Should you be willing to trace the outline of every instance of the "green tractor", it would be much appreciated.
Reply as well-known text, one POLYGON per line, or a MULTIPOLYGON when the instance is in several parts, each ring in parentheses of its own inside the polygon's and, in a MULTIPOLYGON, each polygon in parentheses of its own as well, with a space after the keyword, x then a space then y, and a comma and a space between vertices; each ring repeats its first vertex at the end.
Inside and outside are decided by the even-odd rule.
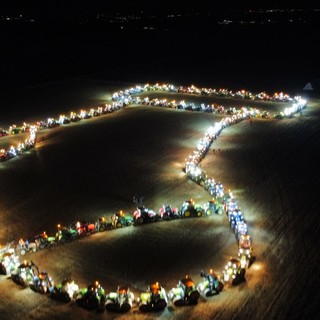
POLYGON ((34 261, 27 262, 26 259, 23 263, 18 266, 18 267, 11 275, 12 280, 19 285, 26 287, 32 282, 35 275, 38 271, 36 265, 32 262, 34 261))
POLYGON ((141 293, 139 298, 138 299, 139 307, 140 311, 144 312, 155 311, 161 311, 165 309, 168 303, 168 301, 165 289, 157 282, 150 285, 149 286, 146 292, 141 293))
POLYGON ((111 223, 113 228, 120 228, 130 226, 134 224, 134 220, 132 216, 130 215, 125 215, 122 210, 118 213, 114 214, 113 215, 111 218, 111 223))
POLYGON ((65 243, 65 242, 74 240, 79 237, 78 236, 77 230, 72 228, 66 227, 64 227, 59 224, 58 224, 57 228, 58 228, 56 235, 56 241, 59 243, 65 243))
POLYGON ((187 275, 185 278, 179 281, 178 285, 174 288, 172 288, 168 295, 169 298, 175 306, 192 305, 196 305, 198 302, 200 295, 200 294, 194 283, 191 278, 190 279, 187 275))
POLYGON ((212 215, 213 213, 221 215, 224 211, 224 207, 221 203, 220 201, 213 199, 211 200, 210 200, 203 205, 203 209, 204 209, 206 215, 212 215))
POLYGON ((81 289, 79 291, 76 300, 77 305, 88 310, 104 311, 105 307, 106 298, 105 291, 99 283, 97 280, 94 284, 90 284, 87 288, 81 289))
POLYGON ((186 200, 182 205, 179 211, 180 216, 183 217, 189 218, 190 217, 202 217, 205 212, 201 205, 195 204, 195 203, 192 199, 190 200, 186 200))

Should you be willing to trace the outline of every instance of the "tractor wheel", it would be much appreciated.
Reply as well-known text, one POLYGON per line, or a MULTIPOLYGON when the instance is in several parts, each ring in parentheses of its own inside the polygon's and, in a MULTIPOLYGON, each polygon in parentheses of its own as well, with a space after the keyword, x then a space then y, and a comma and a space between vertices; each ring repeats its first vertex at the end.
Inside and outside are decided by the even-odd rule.
POLYGON ((205 288, 204 294, 206 297, 213 296, 213 292, 208 288, 206 290, 205 288))
POLYGON ((123 225, 122 224, 119 220, 116 224, 116 228, 122 228, 123 225))
POLYGON ((6 275, 7 274, 6 269, 2 263, 0 266, 0 274, 6 275))
POLYGON ((41 285, 39 286, 37 291, 42 294, 46 293, 46 289, 41 285))
POLYGON ((209 208, 206 212, 207 217, 208 216, 212 214, 212 210, 210 209, 209 208))
POLYGON ((125 302, 123 302, 120 308, 121 310, 121 312, 127 312, 131 309, 131 305, 129 303, 125 302))
POLYGON ((168 219, 169 221, 169 215, 168 214, 164 214, 162 217, 162 219, 167 221, 168 219))
POLYGON ((161 311, 165 309, 167 305, 167 301, 166 303, 165 299, 160 299, 156 301, 155 307, 156 311, 161 311))
POLYGON ((140 303, 139 306, 139 310, 142 312, 147 312, 149 308, 148 307, 145 303, 140 303))
POLYGON ((144 221, 142 217, 140 217, 136 220, 137 224, 141 225, 142 224, 143 224, 144 221))
POLYGON ((150 216, 150 222, 155 222, 156 220, 156 216, 152 216, 151 218, 150 216))
POLYGON ((184 302, 184 301, 180 295, 178 295, 174 297, 172 302, 174 302, 172 303, 176 306, 182 306, 184 302))
POLYGON ((184 217, 190 217, 191 214, 190 211, 185 211, 184 213, 184 217))
POLYGON ((198 303, 198 298, 199 300, 200 295, 199 291, 195 290, 196 291, 191 292, 189 296, 189 300, 188 298, 190 304, 195 305, 198 303))
POLYGON ((197 211, 197 217, 202 217, 203 214, 202 211, 197 211))
POLYGON ((217 210, 217 214, 222 215, 223 211, 223 210, 220 206, 217 210))

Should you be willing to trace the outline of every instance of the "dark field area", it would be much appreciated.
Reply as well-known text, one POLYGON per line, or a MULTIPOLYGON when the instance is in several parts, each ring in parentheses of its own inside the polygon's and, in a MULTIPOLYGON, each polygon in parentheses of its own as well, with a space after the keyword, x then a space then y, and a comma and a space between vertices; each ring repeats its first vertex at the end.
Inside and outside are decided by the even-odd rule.
MULTIPOLYGON (((212 146, 202 164, 208 175, 223 183, 226 190, 232 189, 249 223, 249 230, 253 238, 256 260, 247 271, 245 283, 235 287, 226 286, 220 295, 210 298, 201 298, 198 306, 177 308, 170 305, 163 313, 146 315, 140 313, 137 308, 122 316, 110 313, 97 314, 85 311, 73 303, 66 305, 51 300, 28 289, 23 290, 4 276, 0 276, 0 288, 2 295, 0 307, 1 319, 97 319, 152 319, 156 318, 185 319, 318 319, 319 281, 317 276, 319 223, 318 212, 319 156, 314 151, 318 146, 319 126, 319 101, 312 98, 302 116, 281 120, 254 119, 252 124, 247 120, 226 129, 212 146)), ((31 237, 44 230, 52 234, 57 223, 68 223, 80 218, 93 221, 102 214, 108 216, 121 209, 130 214, 136 208, 131 199, 134 194, 143 194, 146 205, 156 211, 165 201, 179 207, 185 199, 192 198, 201 204, 209 199, 208 193, 201 187, 186 179, 182 171, 184 160, 193 150, 207 128, 222 116, 143 106, 130 106, 113 114, 42 132, 47 138, 28 154, 1 164, 0 215, 0 238, 2 243, 24 237, 31 237)), ((123 284, 129 285, 136 296, 152 281, 159 281, 168 292, 185 274, 189 274, 196 282, 200 281, 200 270, 211 268, 220 273, 229 257, 237 254, 237 246, 233 232, 229 228, 226 215, 184 219, 102 232, 74 242, 28 255, 57 282, 71 275, 82 288, 97 278, 108 292, 123 284)), ((37 119, 42 116, 41 103, 45 94, 54 114, 55 106, 66 112, 106 99, 120 83, 111 86, 108 82, 76 80, 43 86, 39 86, 39 95, 33 108, 40 111, 29 117, 37 119), (58 94, 63 86, 66 94, 58 94)), ((283 110, 285 103, 266 103, 261 107, 273 111, 283 110)), ((227 98, 223 104, 232 106, 241 102, 227 98)), ((17 140, 19 136, 1 140, 2 145, 17 140)), ((27 93, 17 90, 17 96, 29 97, 27 93)), ((183 99, 205 99, 186 95, 183 99)), ((18 105, 6 98, 13 107, 18 105)))

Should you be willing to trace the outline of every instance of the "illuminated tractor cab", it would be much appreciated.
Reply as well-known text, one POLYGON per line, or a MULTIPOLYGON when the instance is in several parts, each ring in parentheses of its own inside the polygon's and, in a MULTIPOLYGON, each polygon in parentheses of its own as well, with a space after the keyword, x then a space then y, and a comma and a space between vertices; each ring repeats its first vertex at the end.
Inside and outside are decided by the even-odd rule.
POLYGON ((234 229, 237 241, 239 241, 239 240, 242 235, 246 235, 248 232, 248 228, 247 224, 244 220, 239 222, 235 225, 235 229, 234 229))
POLYGON ((168 295, 170 299, 175 306, 190 305, 196 305, 200 296, 200 294, 194 283, 190 277, 186 276, 187 277, 179 281, 178 285, 170 291, 168 295))
POLYGON ((9 132, 5 130, 1 129, 0 130, 0 137, 9 136, 9 132))
POLYGON ((55 286, 54 286, 52 290, 50 290, 50 298, 63 302, 68 303, 75 299, 77 295, 79 290, 79 286, 72 280, 65 278, 62 282, 55 286))
POLYGON ((139 225, 146 223, 154 222, 158 221, 159 217, 153 210, 149 209, 144 206, 141 206, 136 209, 133 214, 134 223, 138 224, 139 225))
POLYGON ((204 213, 204 209, 199 205, 196 205, 192 199, 190 200, 186 200, 182 205, 179 212, 181 217, 202 217, 204 213))
POLYGON ((178 208, 173 208, 169 205, 168 204, 164 204, 159 210, 159 215, 161 219, 166 220, 178 218, 180 217, 178 212, 178 208))
POLYGON ((111 218, 111 223, 113 228, 120 228, 129 226, 133 224, 134 222, 134 218, 133 220, 132 216, 126 215, 124 213, 121 209, 118 213, 114 214, 111 218))
POLYGON ((100 232, 101 232, 106 230, 110 228, 110 223, 108 223, 106 218, 104 217, 99 217, 97 221, 96 220, 95 229, 100 232))
POLYGON ((203 281, 198 284, 197 288, 200 293, 201 294, 206 297, 215 295, 220 293, 223 289, 224 285, 223 281, 220 276, 211 269, 210 269, 209 273, 201 272, 200 275, 203 279, 203 281))
POLYGON ((83 236, 88 235, 95 231, 95 225, 94 223, 90 223, 83 221, 77 221, 75 225, 77 232, 79 236, 83 236))
POLYGON ((11 274, 13 272, 17 269, 20 264, 19 256, 16 254, 14 249, 13 248, 9 248, 3 252, 0 253, 0 274, 7 275, 11 274))
POLYGON ((48 118, 47 122, 48 128, 54 128, 60 126, 59 122, 58 122, 53 118, 48 118))
POLYGON ((16 126, 17 125, 13 125, 9 127, 9 133, 12 135, 20 134, 22 131, 22 129, 21 128, 16 126))
POLYGON ((35 236, 35 242, 37 246, 38 249, 41 250, 47 247, 53 246, 55 244, 56 238, 51 236, 49 238, 45 231, 44 232, 40 234, 35 236))
POLYGON ((51 290, 53 290, 54 283, 51 277, 49 277, 46 271, 42 271, 37 274, 34 275, 32 280, 29 285, 31 289, 37 292, 44 294, 50 291, 51 290))
POLYGON ((76 229, 65 227, 58 224, 57 229, 56 237, 56 241, 60 243, 63 243, 74 240, 78 238, 78 233, 76 229))
POLYGON ((71 112, 70 115, 70 121, 73 122, 77 122, 81 120, 80 116, 74 112, 71 112))
POLYGON ((27 262, 26 259, 23 263, 18 266, 18 267, 11 275, 12 280, 19 285, 26 287, 27 286, 32 282, 33 278, 37 271, 37 270, 33 262, 27 262))
POLYGON ((149 286, 146 292, 141 293, 139 298, 138 299, 139 306, 139 310, 143 312, 160 311, 164 310, 167 306, 168 302, 167 295, 165 289, 157 282, 150 285, 149 286))
POLYGON ((17 251, 19 251, 21 255, 25 255, 28 252, 36 252, 37 250, 37 244, 34 242, 30 242, 27 240, 20 239, 17 246, 17 251))
POLYGON ((129 287, 118 287, 116 292, 111 292, 106 296, 106 300, 105 307, 107 311, 124 313, 129 311, 132 307, 134 299, 134 294, 130 291, 129 287))
POLYGON ((244 221, 244 219, 242 211, 239 209, 237 209, 229 213, 229 219, 230 227, 234 232, 235 230, 236 224, 238 224, 240 222, 244 221))
POLYGON ((204 186, 207 191, 208 191, 211 196, 216 196, 216 188, 215 186, 216 184, 214 179, 209 178, 204 181, 204 186))
POLYGON ((69 118, 64 115, 60 115, 59 118, 58 123, 61 125, 65 125, 70 123, 71 121, 69 118))
POLYGON ((79 115, 81 119, 87 119, 91 118, 91 115, 85 110, 80 110, 80 114, 79 115))
POLYGON ((253 247, 252 244, 252 239, 250 235, 248 234, 244 234, 246 235, 241 235, 239 239, 239 247, 238 256, 240 257, 243 255, 245 255, 248 260, 250 260, 252 256, 253 247))
POLYGON ((204 204, 203 208, 206 215, 210 215, 214 213, 217 214, 222 215, 222 214, 224 210, 223 206, 220 203, 220 202, 214 199, 212 199, 210 200, 204 204))
POLYGON ((225 210, 228 217, 230 213, 231 213, 237 209, 238 209, 237 203, 235 198, 231 198, 226 202, 225 206, 225 210))
POLYGON ((104 311, 105 307, 105 303, 106 299, 105 291, 102 287, 98 281, 97 280, 94 284, 90 284, 87 288, 80 290, 76 302, 79 306, 88 310, 104 311))
POLYGON ((245 266, 242 265, 241 261, 235 258, 230 258, 230 259, 224 269, 223 274, 224 283, 231 283, 232 285, 236 285, 244 281, 245 279, 245 275, 246 271, 245 266))
POLYGON ((8 159, 7 152, 5 149, 1 149, 0 152, 0 161, 6 161, 8 159))

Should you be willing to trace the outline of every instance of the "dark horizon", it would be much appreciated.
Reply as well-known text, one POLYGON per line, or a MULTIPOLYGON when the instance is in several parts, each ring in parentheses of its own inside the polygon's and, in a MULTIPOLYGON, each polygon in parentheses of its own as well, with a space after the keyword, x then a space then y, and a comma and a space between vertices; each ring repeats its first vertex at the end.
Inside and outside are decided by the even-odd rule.
POLYGON ((126 12, 131 12, 140 11, 156 13, 175 11, 188 12, 212 12, 227 11, 241 9, 245 10, 252 9, 315 9, 320 8, 319 3, 314 1, 302 1, 298 4, 293 2, 288 6, 275 1, 243 1, 227 0, 219 2, 205 1, 200 1, 188 3, 181 0, 175 1, 169 1, 153 2, 145 0, 139 0, 129 3, 124 0, 113 0, 109 1, 97 0, 88 1, 82 0, 71 0, 67 1, 59 0, 47 0, 43 1, 37 0, 13 0, 11 1, 1 1, 0 6, 0 15, 27 15, 34 18, 55 18, 78 17, 92 15, 99 13, 126 12))

